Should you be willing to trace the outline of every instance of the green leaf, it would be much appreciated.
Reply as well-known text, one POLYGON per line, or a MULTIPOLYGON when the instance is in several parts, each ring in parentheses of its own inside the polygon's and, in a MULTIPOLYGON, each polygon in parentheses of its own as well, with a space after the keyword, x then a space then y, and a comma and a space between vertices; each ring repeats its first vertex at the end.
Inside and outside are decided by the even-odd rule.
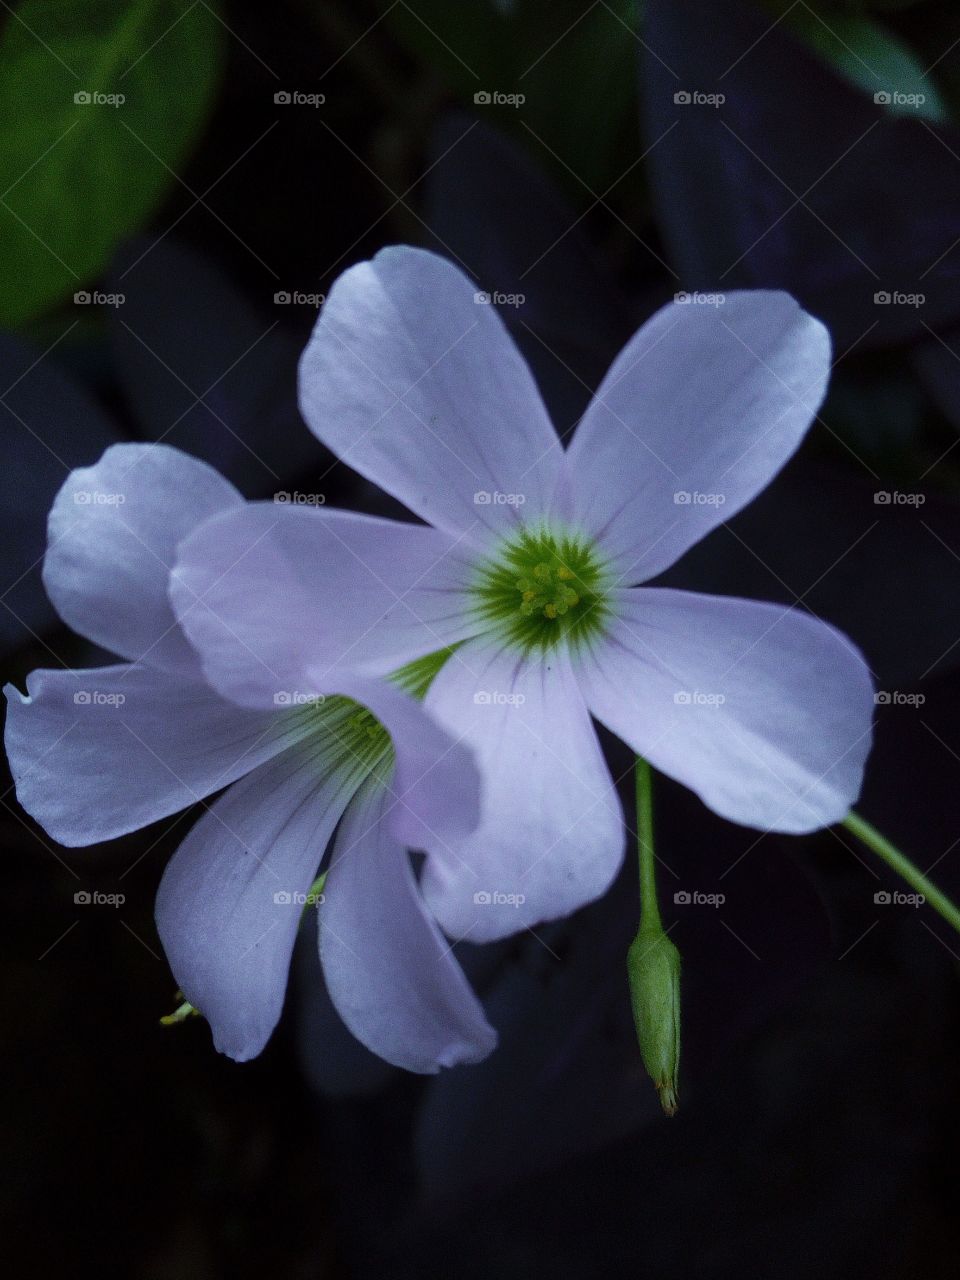
POLYGON ((923 118, 936 123, 948 123, 950 113, 941 94, 916 53, 899 36, 876 20, 856 13, 839 13, 827 9, 821 14, 805 3, 788 6, 785 0, 766 0, 766 7, 781 14, 785 24, 848 82, 865 91, 891 114, 911 118, 923 118))
POLYGON ((472 0, 465 4, 453 4, 446 0, 414 0, 412 5, 403 0, 379 0, 379 6, 395 36, 418 61, 429 68, 457 93, 464 97, 495 88, 508 91, 512 74, 512 19, 482 0, 472 0))
MULTIPOLYGON (((598 196, 619 180, 639 151, 636 136, 637 61, 640 53, 638 7, 634 0, 615 0, 585 9, 582 3, 517 3, 517 22, 524 59, 517 83, 528 99, 522 113, 555 155, 562 175, 582 199, 586 183, 598 196), (572 182, 567 167, 577 176, 572 182)), ((551 158, 535 145, 543 163, 551 158)))
POLYGON ((926 2, 926 0, 831 0, 830 7, 842 10, 846 9, 856 12, 861 12, 865 10, 892 11, 907 9, 926 2))
POLYGON ((639 9, 638 0, 613 0, 587 7, 581 0, 515 0, 509 5, 480 0, 454 4, 447 0, 418 0, 411 4, 379 0, 387 22, 402 45, 469 104, 474 102, 483 119, 521 140, 572 191, 583 197, 584 185, 599 193, 618 179, 626 168, 624 143, 635 136, 636 63, 639 47, 639 9))
POLYGON ((118 241, 141 225, 173 183, 208 113, 218 83, 223 31, 207 3, 188 0, 25 0, 6 20, 0 48, 0 253, 8 267, 0 284, 0 325, 21 325, 95 279, 106 266, 118 241))

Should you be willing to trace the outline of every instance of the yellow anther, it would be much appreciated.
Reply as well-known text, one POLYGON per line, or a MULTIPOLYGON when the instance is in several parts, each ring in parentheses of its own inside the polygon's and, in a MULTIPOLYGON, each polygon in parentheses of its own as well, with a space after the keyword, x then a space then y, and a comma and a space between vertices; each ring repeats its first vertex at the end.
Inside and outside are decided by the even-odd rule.
POLYGON ((544 608, 543 612, 546 617, 552 619, 556 619, 558 610, 556 605, 552 603, 548 603, 544 608))
POLYGON ((574 577, 573 572, 565 566, 559 568, 557 575, 559 579, 565 581, 574 577))

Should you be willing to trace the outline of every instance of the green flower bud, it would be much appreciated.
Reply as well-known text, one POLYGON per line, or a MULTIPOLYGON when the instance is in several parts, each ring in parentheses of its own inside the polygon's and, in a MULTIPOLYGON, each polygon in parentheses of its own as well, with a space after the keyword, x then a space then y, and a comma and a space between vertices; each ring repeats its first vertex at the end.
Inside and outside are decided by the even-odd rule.
POLYGON ((653 926, 642 924, 628 952, 627 966, 635 1027, 644 1065, 657 1089, 664 1112, 671 1117, 678 1108, 678 1072, 680 1052, 680 954, 658 922, 653 926))

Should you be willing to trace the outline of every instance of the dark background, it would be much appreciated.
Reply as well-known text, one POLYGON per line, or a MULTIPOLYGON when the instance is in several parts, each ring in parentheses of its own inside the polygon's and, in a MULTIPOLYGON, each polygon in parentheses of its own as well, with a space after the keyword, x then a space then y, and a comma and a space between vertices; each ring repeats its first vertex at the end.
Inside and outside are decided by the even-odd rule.
MULTIPOLYGON (((861 809, 954 895, 960 894, 960 16, 946 0, 740 4, 729 0, 579 0, 213 3, 30 0, 4 9, 0 49, 0 429, 3 433, 0 629, 7 678, 20 685, 34 666, 90 665, 99 655, 57 624, 39 585, 46 510, 69 468, 93 462, 112 439, 162 439, 213 461, 251 497, 297 487, 367 511, 403 513, 313 442, 295 408, 295 365, 317 305, 274 295, 325 294, 339 271, 392 242, 426 243, 461 264, 482 288, 525 297, 501 312, 534 368, 560 431, 569 431, 620 343, 676 291, 787 287, 832 329, 837 359, 829 399, 797 459, 755 504, 695 550, 669 575, 674 584, 796 603, 838 624, 863 648, 884 694, 861 809), (124 93, 124 104, 73 103, 74 93, 124 93), (477 93, 523 94, 524 103, 474 101, 477 93), (295 92, 325 95, 322 105, 274 100, 295 92)), ((623 960, 638 919, 632 861, 609 896, 571 919, 461 956, 502 1037, 487 1063, 425 1080, 385 1067, 352 1041, 326 1003, 306 922, 283 1022, 260 1060, 240 1067, 214 1054, 203 1022, 160 1029, 176 993, 151 918, 161 870, 194 815, 85 851, 56 848, 17 807, 8 778, 3 795, 3 1240, 9 1274, 160 1278, 510 1276, 883 1277, 955 1275, 959 941, 929 909, 875 903, 888 874, 834 830, 798 841, 730 827, 667 781, 656 792, 665 915, 685 960, 681 1113, 663 1120, 633 1041, 623 960), (679 888, 725 894, 718 908, 674 905, 679 888), (74 905, 81 889, 124 894, 121 907, 74 905)), ((631 760, 608 742, 617 777, 631 760)))

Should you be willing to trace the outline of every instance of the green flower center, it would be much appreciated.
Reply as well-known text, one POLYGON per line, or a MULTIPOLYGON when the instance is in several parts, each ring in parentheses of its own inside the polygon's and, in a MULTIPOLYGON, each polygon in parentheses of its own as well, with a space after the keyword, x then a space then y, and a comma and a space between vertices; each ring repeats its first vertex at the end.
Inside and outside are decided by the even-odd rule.
MULTIPOLYGON (((308 697, 293 713, 307 731, 304 742, 323 745, 326 752, 334 748, 343 768, 354 778, 358 786, 363 779, 374 772, 386 782, 394 763, 394 749, 388 730, 368 709, 345 695, 308 697)), ((434 678, 457 646, 451 646, 414 660, 390 675, 389 679, 413 697, 422 700, 434 678)))
POLYGON ((525 651, 550 649, 562 641, 578 647, 601 633, 609 614, 606 598, 610 580, 605 566, 592 544, 582 537, 531 526, 510 537, 480 568, 472 590, 475 612, 484 623, 493 623, 509 643, 525 651))
POLYGON ((393 764, 393 748, 388 731, 369 710, 346 696, 336 695, 327 697, 303 708, 301 713, 308 722, 312 742, 323 743, 326 752, 334 748, 343 768, 356 779, 357 785, 374 770, 386 779, 393 764))

